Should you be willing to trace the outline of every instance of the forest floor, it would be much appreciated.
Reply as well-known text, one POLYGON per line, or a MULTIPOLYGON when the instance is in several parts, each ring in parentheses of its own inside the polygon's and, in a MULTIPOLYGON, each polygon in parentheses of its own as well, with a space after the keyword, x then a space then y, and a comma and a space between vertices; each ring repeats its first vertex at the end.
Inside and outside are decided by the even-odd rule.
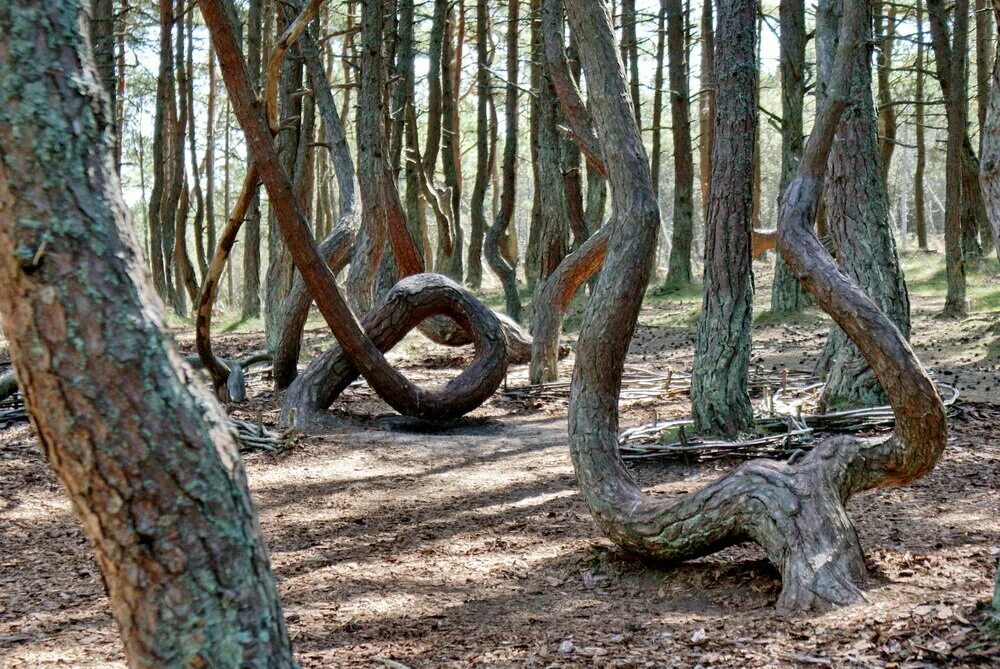
MULTIPOLYGON (((400 419, 363 384, 352 386, 334 406, 335 426, 322 435, 303 437, 281 454, 249 454, 245 459, 297 655, 303 667, 921 667, 997 665, 1000 648, 977 632, 1000 549, 1000 349, 1000 292, 995 269, 979 276, 985 288, 970 290, 974 314, 960 323, 933 319, 942 304, 940 256, 906 256, 907 277, 912 291, 915 349, 936 377, 960 388, 962 413, 952 421, 948 448, 936 470, 910 487, 866 493, 853 498, 849 507, 867 554, 872 581, 863 603, 815 616, 781 617, 772 609, 781 584, 759 549, 737 546, 701 560, 670 567, 647 565, 623 553, 600 536, 577 492, 567 447, 565 399, 513 400, 500 394, 459 424, 427 433, 400 419)), ((121 646, 89 547, 27 424, 0 426, 0 667, 124 667, 121 646)), ((690 371, 698 294, 694 291, 647 298, 629 361, 652 371, 690 371)), ((788 321, 760 317, 755 325, 753 363, 765 369, 810 371, 829 325, 821 313, 812 311, 788 321)), ((662 496, 693 491, 738 464, 728 460, 701 465, 644 462, 631 468, 642 485, 662 496)), ((438 382, 457 373, 469 353, 435 347, 413 334, 389 357, 417 382, 438 382)), ((687 398, 673 397, 622 402, 622 427, 688 413, 687 398)), ((251 401, 236 413, 273 422, 279 404, 263 375, 250 384, 251 401)), ((259 330, 219 335, 216 348, 229 355, 263 346, 259 330)), ((311 355, 331 340, 319 322, 310 322, 305 350, 311 355)), ((756 263, 759 313, 766 307, 770 279, 765 263, 756 263)), ((526 368, 517 366, 509 375, 510 386, 526 383, 526 368)), ((191 348, 190 327, 176 332, 181 348, 191 348)), ((573 355, 560 363, 561 376, 569 379, 573 355)))

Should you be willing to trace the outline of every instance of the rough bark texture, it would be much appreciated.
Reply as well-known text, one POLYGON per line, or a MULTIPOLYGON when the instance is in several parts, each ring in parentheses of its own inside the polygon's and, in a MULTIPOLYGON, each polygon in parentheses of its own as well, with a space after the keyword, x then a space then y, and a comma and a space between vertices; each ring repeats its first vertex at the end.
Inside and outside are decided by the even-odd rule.
MULTIPOLYGON (((656 43, 651 128, 651 148, 650 155, 652 183, 654 191, 659 199, 660 191, 660 179, 662 156, 662 119, 664 76, 664 67, 666 48, 666 36, 667 4, 665 0, 660 0, 657 17, 656 43)), ((681 31, 683 44, 682 48, 686 55, 686 41, 684 37, 684 26, 682 20, 681 31)))
MULTIPOLYGON (((982 159, 980 177, 984 199, 988 211, 995 248, 1000 256, 1000 67, 995 66, 992 71, 988 102, 984 123, 982 127, 981 154, 982 159)), ((1000 2, 993 9, 1000 16, 1000 2)))
MULTIPOLYGON (((825 192, 827 223, 834 241, 839 265, 880 307, 896 325, 906 339, 909 335, 909 300, 890 227, 888 199, 879 167, 876 117, 871 91, 871 45, 858 52, 852 73, 851 98, 841 120, 830 159, 830 167, 825 192)), ((823 401, 829 406, 885 404, 885 398, 877 379, 865 359, 839 328, 833 327, 817 372, 828 380, 823 401)), ((827 93, 831 79, 839 74, 832 70, 842 7, 839 0, 826 0, 819 5, 817 33, 821 93, 827 93)), ((867 37, 871 34, 871 16, 869 12, 867 37)))
POLYGON ((0 150, 6 158, 0 166, 0 315, 29 410, 46 456, 65 487, 95 551, 130 666, 295 667, 273 577, 234 438, 224 426, 224 416, 213 398, 188 386, 188 371, 162 331, 162 306, 147 283, 142 259, 114 173, 110 109, 94 73, 88 42, 81 34, 79 3, 59 2, 40 7, 0 5, 0 150))
MULTIPOLYGON (((836 266, 812 232, 826 159, 840 111, 836 103, 824 106, 798 178, 792 183, 782 209, 781 252, 812 294, 865 351, 885 383, 896 412, 897 434, 892 439, 864 441, 840 439, 822 445, 803 457, 789 462, 761 460, 748 463, 699 492, 668 500, 645 495, 634 483, 617 450, 617 401, 624 361, 648 276, 659 220, 644 151, 627 104, 622 70, 605 66, 616 57, 609 18, 599 1, 570 3, 569 14, 572 29, 589 37, 580 46, 588 81, 600 103, 595 105, 598 133, 607 150, 613 202, 622 216, 615 225, 606 265, 584 320, 570 400, 570 447, 581 492, 601 529, 614 541, 638 555, 670 561, 694 558, 746 540, 759 543, 783 576, 778 608, 800 610, 850 603, 860 597, 866 574, 861 548, 844 506, 852 493, 871 488, 903 484, 927 474, 945 446, 944 411, 934 386, 892 323, 836 266)), ((855 1, 851 34, 843 41, 853 46, 861 40, 863 17, 855 1)), ((847 71, 854 59, 850 47, 837 63, 847 71)), ((845 95, 849 77, 843 78, 836 101, 845 95)), ((721 14, 732 11, 722 0, 721 14)))
POLYGON ((509 0, 507 18, 507 81, 504 112, 505 116, 504 153, 502 171, 502 194, 498 214, 486 234, 485 243, 485 254, 488 263, 503 285, 507 315, 516 322, 521 321, 521 307, 516 274, 516 264, 507 260, 502 253, 502 245, 511 225, 516 201, 518 129, 518 52, 519 0, 509 0))
MULTIPOLYGON (((805 54, 807 41, 804 0, 783 0, 780 4, 780 62, 782 105, 782 121, 781 125, 782 141, 781 173, 778 192, 780 197, 785 191, 796 171, 803 151, 803 109, 805 93, 806 59, 805 54)), ((781 256, 777 255, 771 297, 771 312, 799 312, 805 305, 805 295, 799 282, 781 256)))
POLYGON ((668 24, 668 63, 670 87, 671 119, 674 154, 674 174, 673 227, 666 282, 670 285, 686 284, 692 282, 691 256, 694 220, 694 204, 693 199, 694 177, 693 153, 689 117, 689 93, 684 19, 680 0, 664 0, 668 24))
POLYGON ((692 375, 691 397, 695 429, 704 432, 715 432, 734 437, 752 426, 753 418, 747 387, 749 365, 753 286, 751 267, 751 220, 753 204, 754 140, 758 114, 754 96, 757 83, 756 58, 756 3, 731 0, 719 4, 716 58, 717 111, 706 234, 703 307, 698 329, 692 375))

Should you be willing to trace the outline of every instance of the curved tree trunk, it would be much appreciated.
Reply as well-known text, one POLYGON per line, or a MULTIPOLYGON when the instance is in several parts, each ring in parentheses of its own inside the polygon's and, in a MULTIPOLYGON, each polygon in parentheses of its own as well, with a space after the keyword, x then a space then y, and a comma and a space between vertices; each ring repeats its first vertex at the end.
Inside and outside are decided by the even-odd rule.
MULTIPOLYGON (((842 268, 879 306, 907 339, 910 331, 909 299, 890 226, 888 199, 879 166, 876 116, 871 91, 871 46, 858 51, 853 69, 850 101, 841 120, 830 158, 830 169, 825 193, 827 220, 837 251, 837 260, 842 268)), ((884 404, 885 398, 877 379, 863 355, 847 338, 841 329, 833 327, 816 372, 828 380, 822 401, 829 406, 866 406, 884 404)), ((840 17, 840 0, 825 0, 819 6, 817 33, 820 81, 826 82, 840 74, 832 70, 840 17)), ((870 20, 866 24, 870 32, 870 20)))
MULTIPOLYGON (((945 414, 934 386, 894 326, 871 300, 838 269, 812 231, 827 155, 851 77, 843 75, 832 87, 836 92, 822 108, 797 179, 792 182, 782 208, 779 249, 810 291, 865 352, 885 385, 896 412, 897 433, 888 440, 834 439, 796 461, 753 460, 700 491, 670 500, 644 495, 626 469, 617 448, 617 398, 625 358, 648 277, 659 221, 645 153, 625 98, 626 89, 621 70, 606 65, 616 59, 610 19, 598 1, 571 3, 568 9, 572 30, 589 37, 581 43, 581 58, 595 97, 595 118, 608 158, 613 202, 622 216, 615 224, 606 266, 584 319, 570 399, 570 447, 581 492, 599 526, 614 542, 640 555, 667 560, 691 559, 746 540, 759 543, 783 576, 778 608, 799 610, 851 603, 860 597, 865 575, 863 553, 844 506, 850 494, 875 487, 907 484, 933 468, 945 445, 945 414)), ((851 29, 843 40, 836 70, 849 73, 865 19, 861 0, 852 0, 844 24, 851 29)), ((735 12, 736 0, 721 0, 721 16, 735 12)))
POLYGON ((699 322, 692 374, 691 397, 695 427, 698 431, 720 433, 733 437, 748 429, 754 421, 747 388, 747 376, 749 367, 753 288, 751 265, 751 226, 754 192, 754 140, 758 118, 756 102, 756 20, 757 2, 720 2, 717 38, 715 81, 717 93, 716 125, 712 158, 712 173, 706 232, 703 308, 699 322))
MULTIPOLYGON (((300 39, 300 47, 306 62, 317 106, 321 115, 330 157, 337 178, 340 216, 334 228, 319 246, 319 251, 335 275, 341 271, 350 258, 362 212, 354 166, 345 132, 334 101, 315 40, 307 30, 300 39)), ((282 321, 282 327, 274 353, 273 372, 275 387, 280 389, 288 386, 296 378, 303 331, 313 299, 301 275, 297 273, 291 291, 286 299, 282 321)))
MULTIPOLYGON (((447 419, 462 415, 476 406, 494 391, 502 378, 506 365, 506 348, 503 334, 495 317, 477 301, 463 302, 458 295, 434 305, 435 311, 423 313, 420 320, 443 311, 476 336, 477 354, 466 374, 460 375, 461 383, 453 382, 440 391, 428 391, 415 386, 388 364, 378 347, 364 332, 338 290, 334 277, 319 253, 311 237, 307 220, 278 158, 270 128, 256 100, 240 55, 235 32, 221 0, 200 0, 201 9, 219 57, 220 64, 233 105, 254 155, 282 233, 300 271, 321 312, 343 349, 376 392, 401 414, 430 419, 447 419)), ((380 25, 371 20, 364 30, 380 29, 380 25)))
MULTIPOLYGON (((783 0, 780 4, 780 61, 782 108, 782 122, 781 126, 782 146, 781 173, 779 187, 779 199, 793 178, 803 151, 803 109, 805 93, 806 59, 805 55, 807 39, 804 0, 783 0)), ((799 282, 781 256, 776 257, 771 297, 771 312, 799 312, 806 304, 805 295, 799 282)))
POLYGON ((79 32, 79 3, 55 2, 29 9, 0 5, 0 40, 11 49, 0 49, 0 89, 14 92, 36 87, 32 98, 8 97, 0 114, 0 150, 6 158, 0 166, 0 312, 27 404, 47 458, 64 485, 95 552, 130 667, 202 666, 295 667, 274 580, 234 438, 227 432, 219 405, 187 384, 188 371, 162 331, 162 308, 143 276, 142 261, 114 171, 108 100, 99 92, 87 41, 79 32), (18 261, 15 249, 38 243, 35 232, 16 223, 23 220, 48 221, 46 251, 35 268, 18 261), (29 151, 21 138, 26 131, 58 142, 29 151))

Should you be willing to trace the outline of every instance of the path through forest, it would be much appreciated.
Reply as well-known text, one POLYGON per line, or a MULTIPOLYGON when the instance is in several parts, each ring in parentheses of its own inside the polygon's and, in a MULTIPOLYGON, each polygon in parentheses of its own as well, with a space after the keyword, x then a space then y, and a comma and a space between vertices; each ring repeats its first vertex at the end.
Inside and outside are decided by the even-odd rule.
MULTIPOLYGON (((914 297, 914 337, 918 353, 939 379, 958 385, 964 413, 953 421, 949 448, 935 472, 910 487, 860 495, 850 505, 875 582, 865 603, 810 618, 781 618, 772 609, 780 583, 757 547, 738 547, 670 569, 638 563, 599 536, 577 494, 568 454, 564 400, 516 400, 498 395, 455 427, 429 433, 395 414, 364 386, 354 385, 334 406, 343 423, 321 436, 307 437, 281 455, 254 454, 247 457, 249 478, 267 538, 298 657, 304 667, 494 666, 565 667, 962 666, 995 658, 999 648, 976 644, 977 607, 990 593, 1000 538, 1000 443, 992 428, 1000 422, 1000 352, 986 353, 996 336, 983 314, 958 324, 933 320, 939 298, 916 289, 914 297)), ((0 426, 0 648, 0 667, 123 667, 121 647, 93 559, 67 502, 26 425, 0 426)), ((690 369, 697 298, 680 296, 647 299, 630 362, 657 371, 690 369)), ((826 320, 811 312, 790 323, 757 322, 752 365, 807 370, 823 342, 826 320)), ((642 484, 666 496, 693 490, 734 465, 731 461, 699 466, 646 463, 633 467, 642 484)), ((415 382, 455 375, 463 357, 412 335, 392 357, 415 382)), ((689 413, 686 397, 623 403, 622 427, 689 413)), ((238 410, 243 417, 274 420, 278 409, 264 377, 251 380, 252 403, 238 410)), ((225 355, 263 345, 259 333, 220 335, 217 345, 225 355)), ((312 323, 305 349, 310 355, 327 337, 312 323)), ((526 383, 526 367, 512 369, 508 385, 526 383)), ((573 356, 561 363, 561 376, 568 379, 573 356)), ((191 347, 188 329, 178 333, 182 348, 191 347)))

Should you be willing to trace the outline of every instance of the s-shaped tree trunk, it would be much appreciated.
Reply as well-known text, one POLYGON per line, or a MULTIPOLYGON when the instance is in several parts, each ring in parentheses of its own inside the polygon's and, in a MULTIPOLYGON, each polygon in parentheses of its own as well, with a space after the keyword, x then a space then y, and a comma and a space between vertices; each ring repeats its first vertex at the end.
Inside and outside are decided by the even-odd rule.
POLYGON ((275 668, 295 667, 269 560, 236 445, 217 402, 189 381, 190 373, 163 332, 162 305, 146 280, 143 262, 114 170, 110 107, 96 77, 87 39, 80 33, 80 2, 52 2, 43 4, 0 4, 0 179, 0 315, 27 405, 48 460, 63 484, 95 552, 130 667, 197 666, 275 668), (48 140, 26 144, 25 133, 48 140))
MULTIPOLYGON (((755 460, 699 491, 668 500, 644 495, 626 469, 617 447, 617 401, 625 358, 649 274, 659 220, 645 152, 629 108, 621 67, 607 67, 617 59, 610 18, 601 0, 582 0, 568 4, 570 25, 581 36, 580 55, 593 95, 598 134, 606 150, 614 207, 618 212, 605 266, 585 316, 571 390, 569 423, 571 456, 582 493, 599 527, 615 542, 640 556, 673 561, 704 556, 732 544, 748 541, 759 543, 783 576, 778 608, 800 610, 847 604, 860 598, 866 575, 861 547, 845 508, 846 500, 857 491, 905 484, 930 472, 946 444, 945 412, 933 384, 892 322, 836 265, 817 238, 813 229, 830 145, 848 92, 854 53, 864 34, 865 0, 849 0, 835 72, 841 73, 820 111, 797 176, 788 189, 781 211, 779 249, 808 290, 859 346, 883 382, 895 412, 896 432, 891 438, 871 440, 837 438, 792 461, 755 460)), ((741 0, 722 0, 722 14, 734 11, 725 5, 741 0)))

